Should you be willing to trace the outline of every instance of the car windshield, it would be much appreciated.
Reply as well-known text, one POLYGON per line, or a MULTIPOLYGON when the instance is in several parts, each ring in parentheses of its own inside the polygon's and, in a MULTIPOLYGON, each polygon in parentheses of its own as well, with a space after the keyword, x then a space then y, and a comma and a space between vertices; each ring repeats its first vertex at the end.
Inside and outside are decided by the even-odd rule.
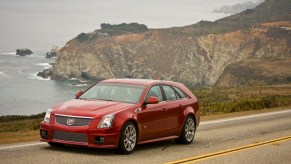
POLYGON ((125 84, 119 83, 99 83, 89 89, 78 98, 81 99, 95 99, 109 101, 114 101, 130 103, 136 103, 139 101, 145 86, 143 85, 125 84))

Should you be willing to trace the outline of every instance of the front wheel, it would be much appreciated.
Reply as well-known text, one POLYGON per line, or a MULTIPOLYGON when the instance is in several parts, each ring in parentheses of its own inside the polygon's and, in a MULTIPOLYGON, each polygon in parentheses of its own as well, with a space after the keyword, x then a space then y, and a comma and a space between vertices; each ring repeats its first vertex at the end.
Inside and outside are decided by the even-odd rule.
POLYGON ((193 117, 191 116, 187 116, 184 124, 182 130, 180 137, 176 139, 176 142, 183 144, 189 144, 193 141, 195 134, 196 128, 195 124, 194 120, 195 121, 193 117))
POLYGON ((119 145, 118 149, 121 154, 130 154, 135 148, 137 141, 137 131, 135 125, 131 122, 127 122, 123 127, 121 133, 120 139, 119 141, 119 145))

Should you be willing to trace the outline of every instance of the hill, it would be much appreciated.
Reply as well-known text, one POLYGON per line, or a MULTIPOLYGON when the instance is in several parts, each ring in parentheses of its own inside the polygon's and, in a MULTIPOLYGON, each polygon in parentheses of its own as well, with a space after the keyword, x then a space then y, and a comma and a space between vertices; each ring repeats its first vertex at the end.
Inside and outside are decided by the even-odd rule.
MULTIPOLYGON (((220 84, 217 79, 226 79, 221 83, 230 85, 245 84, 241 83, 225 82, 228 78, 220 78, 226 69, 237 69, 235 63, 249 59, 280 58, 288 58, 287 62, 291 56, 291 23, 290 0, 267 0, 254 9, 245 11, 213 22, 203 21, 189 26, 164 29, 153 29, 139 28, 143 30, 134 31, 129 24, 113 26, 113 30, 116 27, 123 27, 112 33, 112 26, 105 33, 104 28, 88 33, 84 33, 69 41, 60 51, 52 70, 54 79, 68 79, 74 77, 92 79, 123 78, 125 77, 161 79, 172 80, 182 82, 188 85, 211 85, 220 84)), ((143 25, 133 24, 138 27, 144 27, 143 25)), ((284 64, 289 69, 291 64, 284 64)))

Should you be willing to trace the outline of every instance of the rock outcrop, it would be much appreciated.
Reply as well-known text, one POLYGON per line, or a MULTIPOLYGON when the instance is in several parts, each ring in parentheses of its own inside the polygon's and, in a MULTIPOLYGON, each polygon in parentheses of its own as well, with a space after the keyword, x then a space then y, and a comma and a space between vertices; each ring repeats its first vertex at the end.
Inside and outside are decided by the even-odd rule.
MULTIPOLYGON (((60 50, 52 71, 52 77, 55 79, 68 79, 73 77, 91 79, 124 78, 140 78, 161 79, 178 81, 190 85, 214 85, 229 64, 253 58, 287 58, 291 57, 291 33, 290 29, 291 25, 291 15, 280 11, 281 17, 278 15, 269 22, 266 18, 253 22, 247 23, 243 26, 240 21, 253 20, 259 14, 265 15, 261 12, 271 12, 267 10, 280 10, 276 8, 272 8, 272 4, 276 2, 275 0, 267 0, 252 11, 246 11, 234 16, 230 16, 228 22, 226 18, 213 22, 200 22, 194 25, 176 28, 149 30, 138 33, 131 33, 112 35, 111 34, 103 35, 99 30, 89 33, 80 35, 70 41, 60 50), (263 10, 266 5, 269 9, 263 10)), ((279 0, 282 5, 288 0, 279 0)))
POLYGON ((57 57, 58 53, 57 55, 58 47, 57 46, 53 46, 51 50, 51 51, 46 53, 46 58, 53 58, 57 57))
POLYGON ((38 73, 37 76, 39 76, 43 78, 47 79, 52 76, 52 70, 53 69, 50 68, 46 69, 38 73))
POLYGON ((51 51, 46 53, 46 58, 52 58, 57 57, 57 52, 55 51, 51 51))
POLYGON ((33 54, 34 53, 30 50, 26 48, 22 48, 24 49, 17 49, 16 51, 16 55, 20 56, 24 56, 33 54))

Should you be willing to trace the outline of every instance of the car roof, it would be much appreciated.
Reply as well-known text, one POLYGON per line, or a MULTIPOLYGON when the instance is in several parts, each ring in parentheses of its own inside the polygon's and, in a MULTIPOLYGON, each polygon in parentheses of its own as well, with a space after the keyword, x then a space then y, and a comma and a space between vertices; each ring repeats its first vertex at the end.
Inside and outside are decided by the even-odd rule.
POLYGON ((126 78, 123 78, 119 79, 110 79, 101 81, 101 82, 112 83, 122 83, 129 84, 144 85, 149 86, 147 85, 158 84, 173 84, 177 83, 176 84, 178 83, 176 82, 161 80, 145 79, 140 79, 126 78))

